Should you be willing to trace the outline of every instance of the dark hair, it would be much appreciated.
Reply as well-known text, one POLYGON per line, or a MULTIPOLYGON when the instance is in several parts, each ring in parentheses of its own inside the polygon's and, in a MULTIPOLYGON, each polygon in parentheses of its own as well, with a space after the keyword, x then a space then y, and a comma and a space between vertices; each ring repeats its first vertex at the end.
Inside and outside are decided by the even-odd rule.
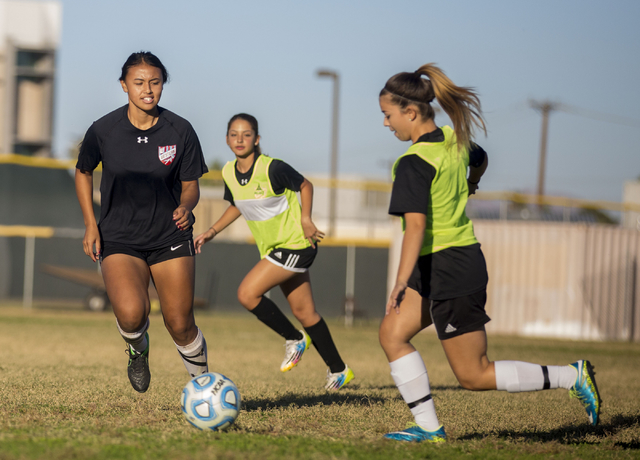
POLYGON ((159 59, 159 58, 150 52, 146 51, 139 51, 141 52, 132 53, 127 59, 122 68, 121 75, 119 79, 120 81, 124 81, 130 68, 142 64, 146 64, 157 68, 161 70, 164 85, 170 78, 166 69, 159 59))
POLYGON ((474 125, 480 128, 486 133, 486 128, 482 114, 480 100, 473 88, 457 86, 447 77, 441 69, 430 63, 422 66, 414 73, 404 72, 395 75, 389 79, 380 93, 381 97, 387 94, 391 95, 391 102, 404 109, 411 104, 416 106, 421 117, 426 120, 434 118, 435 113, 431 103, 435 99, 450 118, 453 124, 459 148, 464 147, 468 148, 473 137, 474 125))
MULTIPOLYGON (((239 119, 248 122, 255 133, 256 137, 259 137, 258 123, 257 119, 253 116, 249 114, 244 113, 240 113, 235 115, 229 120, 227 128, 227 136, 233 122, 239 119)), ((255 147, 254 151, 259 154, 262 154, 261 149, 259 143, 255 147)))

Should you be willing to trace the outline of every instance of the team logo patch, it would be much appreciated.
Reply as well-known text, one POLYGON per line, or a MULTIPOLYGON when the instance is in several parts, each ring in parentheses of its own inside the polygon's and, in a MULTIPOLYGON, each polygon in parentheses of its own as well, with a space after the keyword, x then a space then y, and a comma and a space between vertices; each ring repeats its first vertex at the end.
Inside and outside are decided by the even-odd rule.
POLYGON ((265 193, 263 189, 261 188, 259 184, 258 185, 254 193, 254 197, 257 199, 264 197, 265 193))
POLYGON ((160 160, 164 165, 168 165, 172 163, 176 156, 177 150, 177 145, 166 146, 158 147, 158 155, 160 160))

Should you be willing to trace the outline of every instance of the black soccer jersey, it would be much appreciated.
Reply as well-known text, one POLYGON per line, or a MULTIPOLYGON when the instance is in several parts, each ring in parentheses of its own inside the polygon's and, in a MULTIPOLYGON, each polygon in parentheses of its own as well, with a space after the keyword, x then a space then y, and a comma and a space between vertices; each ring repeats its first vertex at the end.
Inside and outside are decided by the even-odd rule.
POLYGON ((167 110, 158 107, 159 117, 156 124, 148 130, 141 130, 132 125, 127 116, 128 104, 95 121, 87 132, 81 146, 76 169, 92 171, 102 162, 103 171, 101 185, 101 207, 99 230, 103 241, 122 243, 138 250, 151 250, 167 246, 184 239, 192 237, 192 229, 180 231, 173 221, 172 212, 179 206, 182 182, 196 180, 207 171, 198 137, 188 121, 167 110))
MULTIPOLYGON (((442 300, 460 297, 474 293, 486 288, 488 280, 485 261, 479 243, 468 246, 447 248, 432 254, 421 256, 418 264, 424 272, 423 296, 435 300, 442 300)), ((429 218, 429 214, 431 184, 436 174, 436 169, 416 155, 407 155, 401 159, 396 170, 396 175, 392 190, 389 214, 399 216, 409 213, 423 213, 429 218)), ((469 154, 471 166, 478 167, 484 162, 486 152, 478 145, 472 144, 469 154)), ((444 142, 444 132, 440 128, 422 136, 415 142, 444 142)))

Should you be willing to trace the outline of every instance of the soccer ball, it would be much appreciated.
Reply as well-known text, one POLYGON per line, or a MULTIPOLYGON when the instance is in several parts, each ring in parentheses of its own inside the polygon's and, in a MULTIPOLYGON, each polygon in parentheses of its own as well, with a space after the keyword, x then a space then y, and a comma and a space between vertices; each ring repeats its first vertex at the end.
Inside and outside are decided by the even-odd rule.
POLYGON ((225 429, 236 420, 241 406, 240 394, 235 384, 225 376, 219 373, 210 372, 193 378, 183 389, 181 397, 181 408, 188 422, 199 429, 216 431, 225 429))

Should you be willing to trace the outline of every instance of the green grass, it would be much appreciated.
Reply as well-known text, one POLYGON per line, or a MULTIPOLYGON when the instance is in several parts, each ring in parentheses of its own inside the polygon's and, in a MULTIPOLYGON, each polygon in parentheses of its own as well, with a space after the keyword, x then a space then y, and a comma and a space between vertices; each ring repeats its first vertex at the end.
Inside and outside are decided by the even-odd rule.
POLYGON ((594 363, 603 403, 600 426, 592 428, 581 405, 563 390, 516 394, 501 392, 472 393, 459 388, 436 337, 430 333, 419 334, 414 343, 425 359, 440 420, 445 426, 449 440, 445 445, 407 444, 384 440, 382 434, 403 427, 412 417, 390 378, 388 365, 377 341, 377 324, 371 323, 346 330, 338 321, 328 321, 336 342, 346 362, 353 368, 357 378, 339 393, 326 393, 322 388, 327 367, 312 348, 298 367, 285 374, 278 372, 283 353, 282 340, 245 311, 237 314, 198 314, 197 321, 208 342, 210 369, 223 373, 235 381, 243 397, 243 408, 236 423, 225 433, 199 432, 185 421, 179 408, 180 391, 189 378, 159 315, 151 317, 151 388, 143 395, 132 390, 126 376, 126 356, 111 313, 35 309, 27 313, 18 307, 1 307, 0 318, 0 460, 29 459, 262 459, 266 458, 353 459, 440 459, 461 457, 482 459, 545 458, 567 459, 640 458, 640 344, 582 342, 490 336, 489 355, 491 359, 511 359, 550 364, 566 364, 585 357, 594 363))

